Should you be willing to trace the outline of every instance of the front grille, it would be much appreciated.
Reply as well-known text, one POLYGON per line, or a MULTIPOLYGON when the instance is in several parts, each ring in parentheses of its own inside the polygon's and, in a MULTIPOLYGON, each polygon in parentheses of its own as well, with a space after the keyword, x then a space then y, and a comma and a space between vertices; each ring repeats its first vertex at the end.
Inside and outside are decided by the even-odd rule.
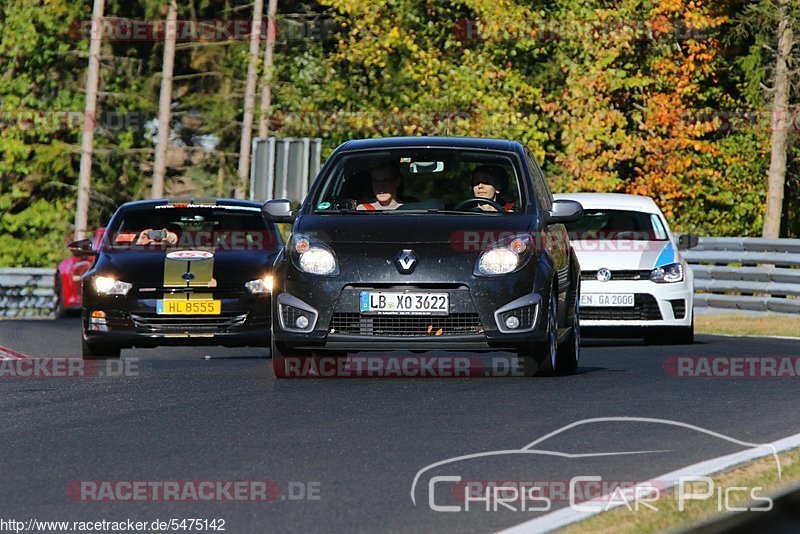
POLYGON ((329 332, 335 334, 370 336, 444 336, 477 334, 483 331, 478 315, 469 313, 453 314, 446 316, 385 315, 373 316, 363 316, 357 313, 334 313, 329 332))
POLYGON ((686 312, 686 301, 683 299, 677 299, 675 300, 671 300, 669 301, 672 306, 675 319, 684 319, 686 312))
POLYGON ((661 320, 662 316, 656 300, 652 295, 646 294, 634 294, 634 307, 581 307, 581 319, 586 320, 616 320, 627 321, 640 320, 644 321, 653 320, 661 320))
POLYGON ((228 313, 216 316, 168 316, 153 314, 143 314, 139 315, 131 314, 131 318, 137 331, 144 333, 156 333, 160 334, 179 333, 224 333, 237 330, 244 324, 247 318, 247 313, 241 314, 228 313))
MULTIPOLYGON (((616 270, 611 272, 611 276, 610 280, 649 280, 651 270, 616 270)), ((591 271, 586 270, 581 272, 581 280, 597 280, 597 270, 591 271)))

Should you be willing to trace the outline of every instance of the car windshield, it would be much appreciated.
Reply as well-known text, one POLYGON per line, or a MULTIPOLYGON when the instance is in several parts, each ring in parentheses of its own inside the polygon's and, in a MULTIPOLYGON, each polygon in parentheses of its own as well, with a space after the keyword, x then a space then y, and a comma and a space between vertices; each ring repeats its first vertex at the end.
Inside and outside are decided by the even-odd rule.
POLYGON ((259 208, 246 206, 220 206, 200 207, 168 204, 152 207, 127 209, 119 215, 108 232, 104 245, 114 250, 143 247, 152 248, 213 248, 217 250, 276 250, 279 245, 279 238, 264 219, 259 208))
POLYGON ((422 211, 429 213, 449 213, 455 211, 471 214, 504 214, 524 211, 527 204, 521 181, 521 175, 515 156, 508 152, 473 150, 411 148, 405 149, 361 151, 340 155, 323 177, 321 185, 312 201, 315 213, 360 213, 364 214, 389 213, 410 213, 422 211))
POLYGON ((664 241, 668 239, 666 231, 660 217, 656 214, 634 211, 603 209, 586 209, 582 218, 575 222, 566 225, 571 240, 607 240, 618 239, 664 241))

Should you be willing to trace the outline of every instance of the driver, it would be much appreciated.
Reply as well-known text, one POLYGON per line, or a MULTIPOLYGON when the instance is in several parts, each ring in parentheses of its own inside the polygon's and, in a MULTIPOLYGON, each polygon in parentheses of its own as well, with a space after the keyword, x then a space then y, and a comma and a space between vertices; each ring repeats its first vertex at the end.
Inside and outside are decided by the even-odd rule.
MULTIPOLYGON (((471 183, 474 198, 484 198, 503 205, 504 211, 512 211, 514 207, 514 202, 506 202, 501 195, 502 191, 506 190, 508 179, 505 169, 497 165, 483 165, 478 167, 473 171, 471 183)), ((495 207, 487 203, 478 203, 476 206, 485 211, 498 211, 495 207)))
POLYGON ((370 170, 371 187, 376 199, 374 202, 360 204, 355 208, 358 210, 394 210, 403 205, 397 201, 398 195, 398 191, 402 182, 402 177, 397 167, 390 162, 385 162, 370 170))

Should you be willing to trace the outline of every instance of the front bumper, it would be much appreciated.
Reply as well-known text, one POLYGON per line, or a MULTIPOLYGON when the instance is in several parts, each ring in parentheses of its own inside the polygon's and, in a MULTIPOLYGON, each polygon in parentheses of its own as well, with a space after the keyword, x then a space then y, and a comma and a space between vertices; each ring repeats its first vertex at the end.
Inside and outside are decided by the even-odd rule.
POLYGON ((219 315, 159 315, 156 310, 163 293, 150 295, 104 296, 84 294, 84 305, 82 311, 83 338, 91 343, 116 345, 124 347, 151 347, 168 345, 270 346, 271 300, 270 295, 251 295, 243 291, 220 291, 208 296, 221 301, 221 311, 219 315), (104 312, 105 318, 101 321, 92 316, 93 312, 104 312))
POLYGON ((581 294, 634 294, 634 307, 581 307, 581 326, 592 329, 616 327, 635 328, 686 327, 691 326, 693 315, 693 290, 691 281, 685 281, 673 284, 661 284, 645 280, 611 280, 607 282, 592 280, 582 280, 581 294))
POLYGON ((276 293, 273 304, 273 340, 283 350, 322 351, 399 350, 454 350, 475 351, 514 350, 546 340, 546 302, 541 296, 544 289, 535 287, 532 276, 510 276, 501 284, 498 280, 480 279, 470 284, 430 284, 420 283, 394 284, 360 283, 356 286, 329 279, 311 279, 315 283, 308 283, 303 275, 283 285, 284 290, 276 293), (450 312, 445 316, 407 315, 363 315, 359 309, 359 296, 362 291, 389 289, 393 291, 432 291, 449 293, 450 312), (500 327, 509 314, 517 316, 520 324, 516 331, 500 327), (301 314, 308 320, 308 326, 299 329, 296 321, 301 314))

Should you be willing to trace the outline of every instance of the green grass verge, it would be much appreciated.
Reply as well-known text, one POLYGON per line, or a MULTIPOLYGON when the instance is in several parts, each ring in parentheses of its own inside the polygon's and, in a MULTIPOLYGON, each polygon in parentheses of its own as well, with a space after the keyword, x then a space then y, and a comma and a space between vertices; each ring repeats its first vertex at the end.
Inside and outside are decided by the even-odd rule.
POLYGON ((800 337, 800 317, 771 315, 765 316, 729 315, 695 315, 695 330, 699 333, 735 335, 764 336, 762 337, 775 336, 800 337))
MULTIPOLYGON (((561 529, 557 532, 574 534, 590 532, 595 533, 649 533, 682 530, 702 523, 724 512, 725 506, 720 507, 716 492, 707 500, 687 501, 685 509, 680 511, 675 489, 663 492, 660 499, 651 503, 658 511, 653 511, 644 506, 640 506, 638 511, 631 511, 625 506, 603 513, 561 529)), ((745 487, 748 491, 730 493, 729 506, 746 507, 749 502, 749 490, 755 488, 764 488, 755 492, 758 497, 774 495, 796 485, 800 480, 800 450, 796 449, 779 454, 782 467, 782 479, 778 479, 774 457, 771 455, 741 466, 711 476, 715 490, 722 488, 745 487)), ((698 485, 693 491, 702 492, 704 488, 698 485)), ((765 503, 759 502, 754 505, 761 506, 765 503)))

